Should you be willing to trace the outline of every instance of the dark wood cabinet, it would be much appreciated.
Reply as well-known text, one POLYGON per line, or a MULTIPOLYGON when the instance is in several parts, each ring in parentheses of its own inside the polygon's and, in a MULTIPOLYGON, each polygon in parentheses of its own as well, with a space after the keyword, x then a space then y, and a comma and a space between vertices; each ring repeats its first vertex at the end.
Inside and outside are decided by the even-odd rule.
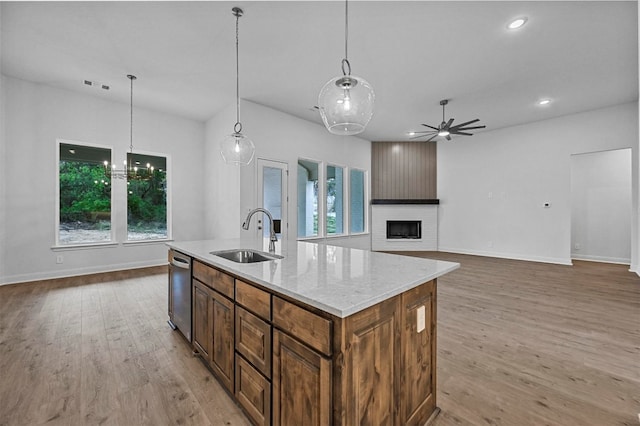
POLYGON ((193 302, 192 308, 193 324, 193 345, 207 363, 215 375, 219 378, 221 383, 232 393, 234 392, 234 315, 235 307, 233 302, 195 278, 192 280, 193 302))
POLYGON ((423 425, 436 408, 436 284, 434 280, 424 285, 410 290, 403 294, 401 299, 402 307, 402 357, 400 370, 402 386, 400 390, 403 394, 400 407, 401 423, 408 425, 423 425))
POLYGON ((213 291, 199 281, 194 279, 192 282, 192 307, 193 327, 192 334, 193 344, 196 349, 208 363, 211 359, 211 352, 213 341, 212 337, 213 323, 213 312, 212 295, 213 291))
POLYGON ((271 378, 271 360, 272 350, 271 325, 242 308, 238 306, 236 309, 236 335, 235 339, 236 345, 236 350, 242 355, 267 378, 271 378))
POLYGON ((273 424, 285 426, 289 425, 322 426, 331 424, 331 381, 332 361, 280 331, 274 329, 273 356, 273 424))
POLYGON ((344 357, 346 374, 341 378, 344 389, 344 418, 337 424, 350 425, 370 425, 389 426, 402 424, 398 418, 397 404, 399 400, 394 393, 400 389, 400 317, 399 298, 395 297, 351 316, 344 321, 345 350, 344 357))
POLYGON ((213 319, 212 326, 212 345, 210 365, 213 371, 220 379, 225 387, 232 393, 234 392, 234 311, 235 307, 233 302, 216 292, 212 290, 212 315, 213 319))
POLYGON ((247 282, 196 260, 193 264, 193 346, 200 352, 214 374, 235 398, 254 425, 352 426, 361 425, 391 426, 410 425, 423 425, 437 414, 436 395, 436 280, 429 281, 345 318, 340 318, 259 285, 247 282))
POLYGON ((236 367, 235 371, 236 379, 236 390, 235 394, 238 401, 255 425, 262 426, 266 426, 271 425, 271 383, 247 361, 236 353, 236 367))

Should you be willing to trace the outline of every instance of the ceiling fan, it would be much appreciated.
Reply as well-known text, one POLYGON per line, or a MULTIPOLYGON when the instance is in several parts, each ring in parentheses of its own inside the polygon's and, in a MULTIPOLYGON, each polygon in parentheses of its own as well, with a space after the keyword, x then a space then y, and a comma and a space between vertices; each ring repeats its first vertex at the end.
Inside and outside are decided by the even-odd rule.
POLYGON ((462 135, 471 136, 472 134, 466 131, 471 130, 484 128, 487 127, 483 125, 479 126, 465 127, 479 121, 479 119, 475 119, 458 125, 452 126, 454 118, 451 118, 445 123, 445 107, 448 103, 447 99, 439 101, 442 106, 443 112, 443 116, 441 124, 437 127, 432 126, 425 124, 421 125, 433 130, 419 132, 415 132, 416 136, 410 139, 415 139, 429 136, 426 142, 430 141, 437 136, 445 137, 447 140, 451 140, 450 135, 462 135))

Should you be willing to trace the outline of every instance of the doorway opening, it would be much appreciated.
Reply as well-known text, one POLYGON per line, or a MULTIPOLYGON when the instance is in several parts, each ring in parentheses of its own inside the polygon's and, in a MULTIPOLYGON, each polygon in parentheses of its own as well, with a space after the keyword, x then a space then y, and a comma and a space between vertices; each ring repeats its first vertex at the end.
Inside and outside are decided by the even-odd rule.
POLYGON ((571 259, 630 264, 631 258, 632 183, 632 148, 577 154, 571 156, 571 259))

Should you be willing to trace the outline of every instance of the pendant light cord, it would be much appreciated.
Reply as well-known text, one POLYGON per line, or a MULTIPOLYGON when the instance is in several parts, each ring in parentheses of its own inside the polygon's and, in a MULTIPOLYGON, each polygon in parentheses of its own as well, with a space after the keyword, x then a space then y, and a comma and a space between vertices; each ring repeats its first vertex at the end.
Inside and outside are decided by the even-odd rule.
POLYGON ((236 122, 234 126, 234 132, 238 134, 242 132, 242 125, 240 122, 239 82, 239 18, 243 12, 240 10, 233 10, 236 17, 236 122))
POLYGON ((343 60, 341 65, 342 67, 343 75, 351 75, 351 67, 348 58, 348 0, 345 0, 345 56, 343 60))

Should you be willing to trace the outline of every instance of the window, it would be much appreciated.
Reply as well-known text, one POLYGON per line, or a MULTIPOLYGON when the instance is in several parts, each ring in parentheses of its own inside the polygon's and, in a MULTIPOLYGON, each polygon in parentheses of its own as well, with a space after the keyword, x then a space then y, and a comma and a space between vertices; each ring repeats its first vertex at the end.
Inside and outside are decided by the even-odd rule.
POLYGON ((344 233, 344 168, 337 166, 328 165, 326 173, 326 200, 327 204, 326 211, 326 231, 327 235, 339 235, 344 233))
POLYGON ((319 189, 318 185, 319 175, 319 163, 307 160, 298 160, 297 181, 297 194, 298 204, 297 208, 298 216, 297 220, 298 224, 298 230, 297 234, 299 238, 318 236, 318 219, 319 215, 318 208, 318 193, 319 189))
POLYGON ((105 174, 104 161, 111 161, 111 149, 102 147, 58 141, 58 201, 57 245, 66 245, 108 242, 112 240, 112 223, 111 210, 112 202, 111 179, 105 174))
POLYGON ((127 153, 127 163, 134 167, 134 173, 129 175, 127 182, 127 241, 133 241, 164 239, 168 239, 167 202, 167 157, 134 153, 127 153))
POLYGON ((366 229, 365 225, 367 200, 365 196, 366 192, 365 177, 365 172, 357 169, 350 169, 350 189, 349 193, 350 201, 349 209, 350 213, 350 233, 363 233, 366 229))

